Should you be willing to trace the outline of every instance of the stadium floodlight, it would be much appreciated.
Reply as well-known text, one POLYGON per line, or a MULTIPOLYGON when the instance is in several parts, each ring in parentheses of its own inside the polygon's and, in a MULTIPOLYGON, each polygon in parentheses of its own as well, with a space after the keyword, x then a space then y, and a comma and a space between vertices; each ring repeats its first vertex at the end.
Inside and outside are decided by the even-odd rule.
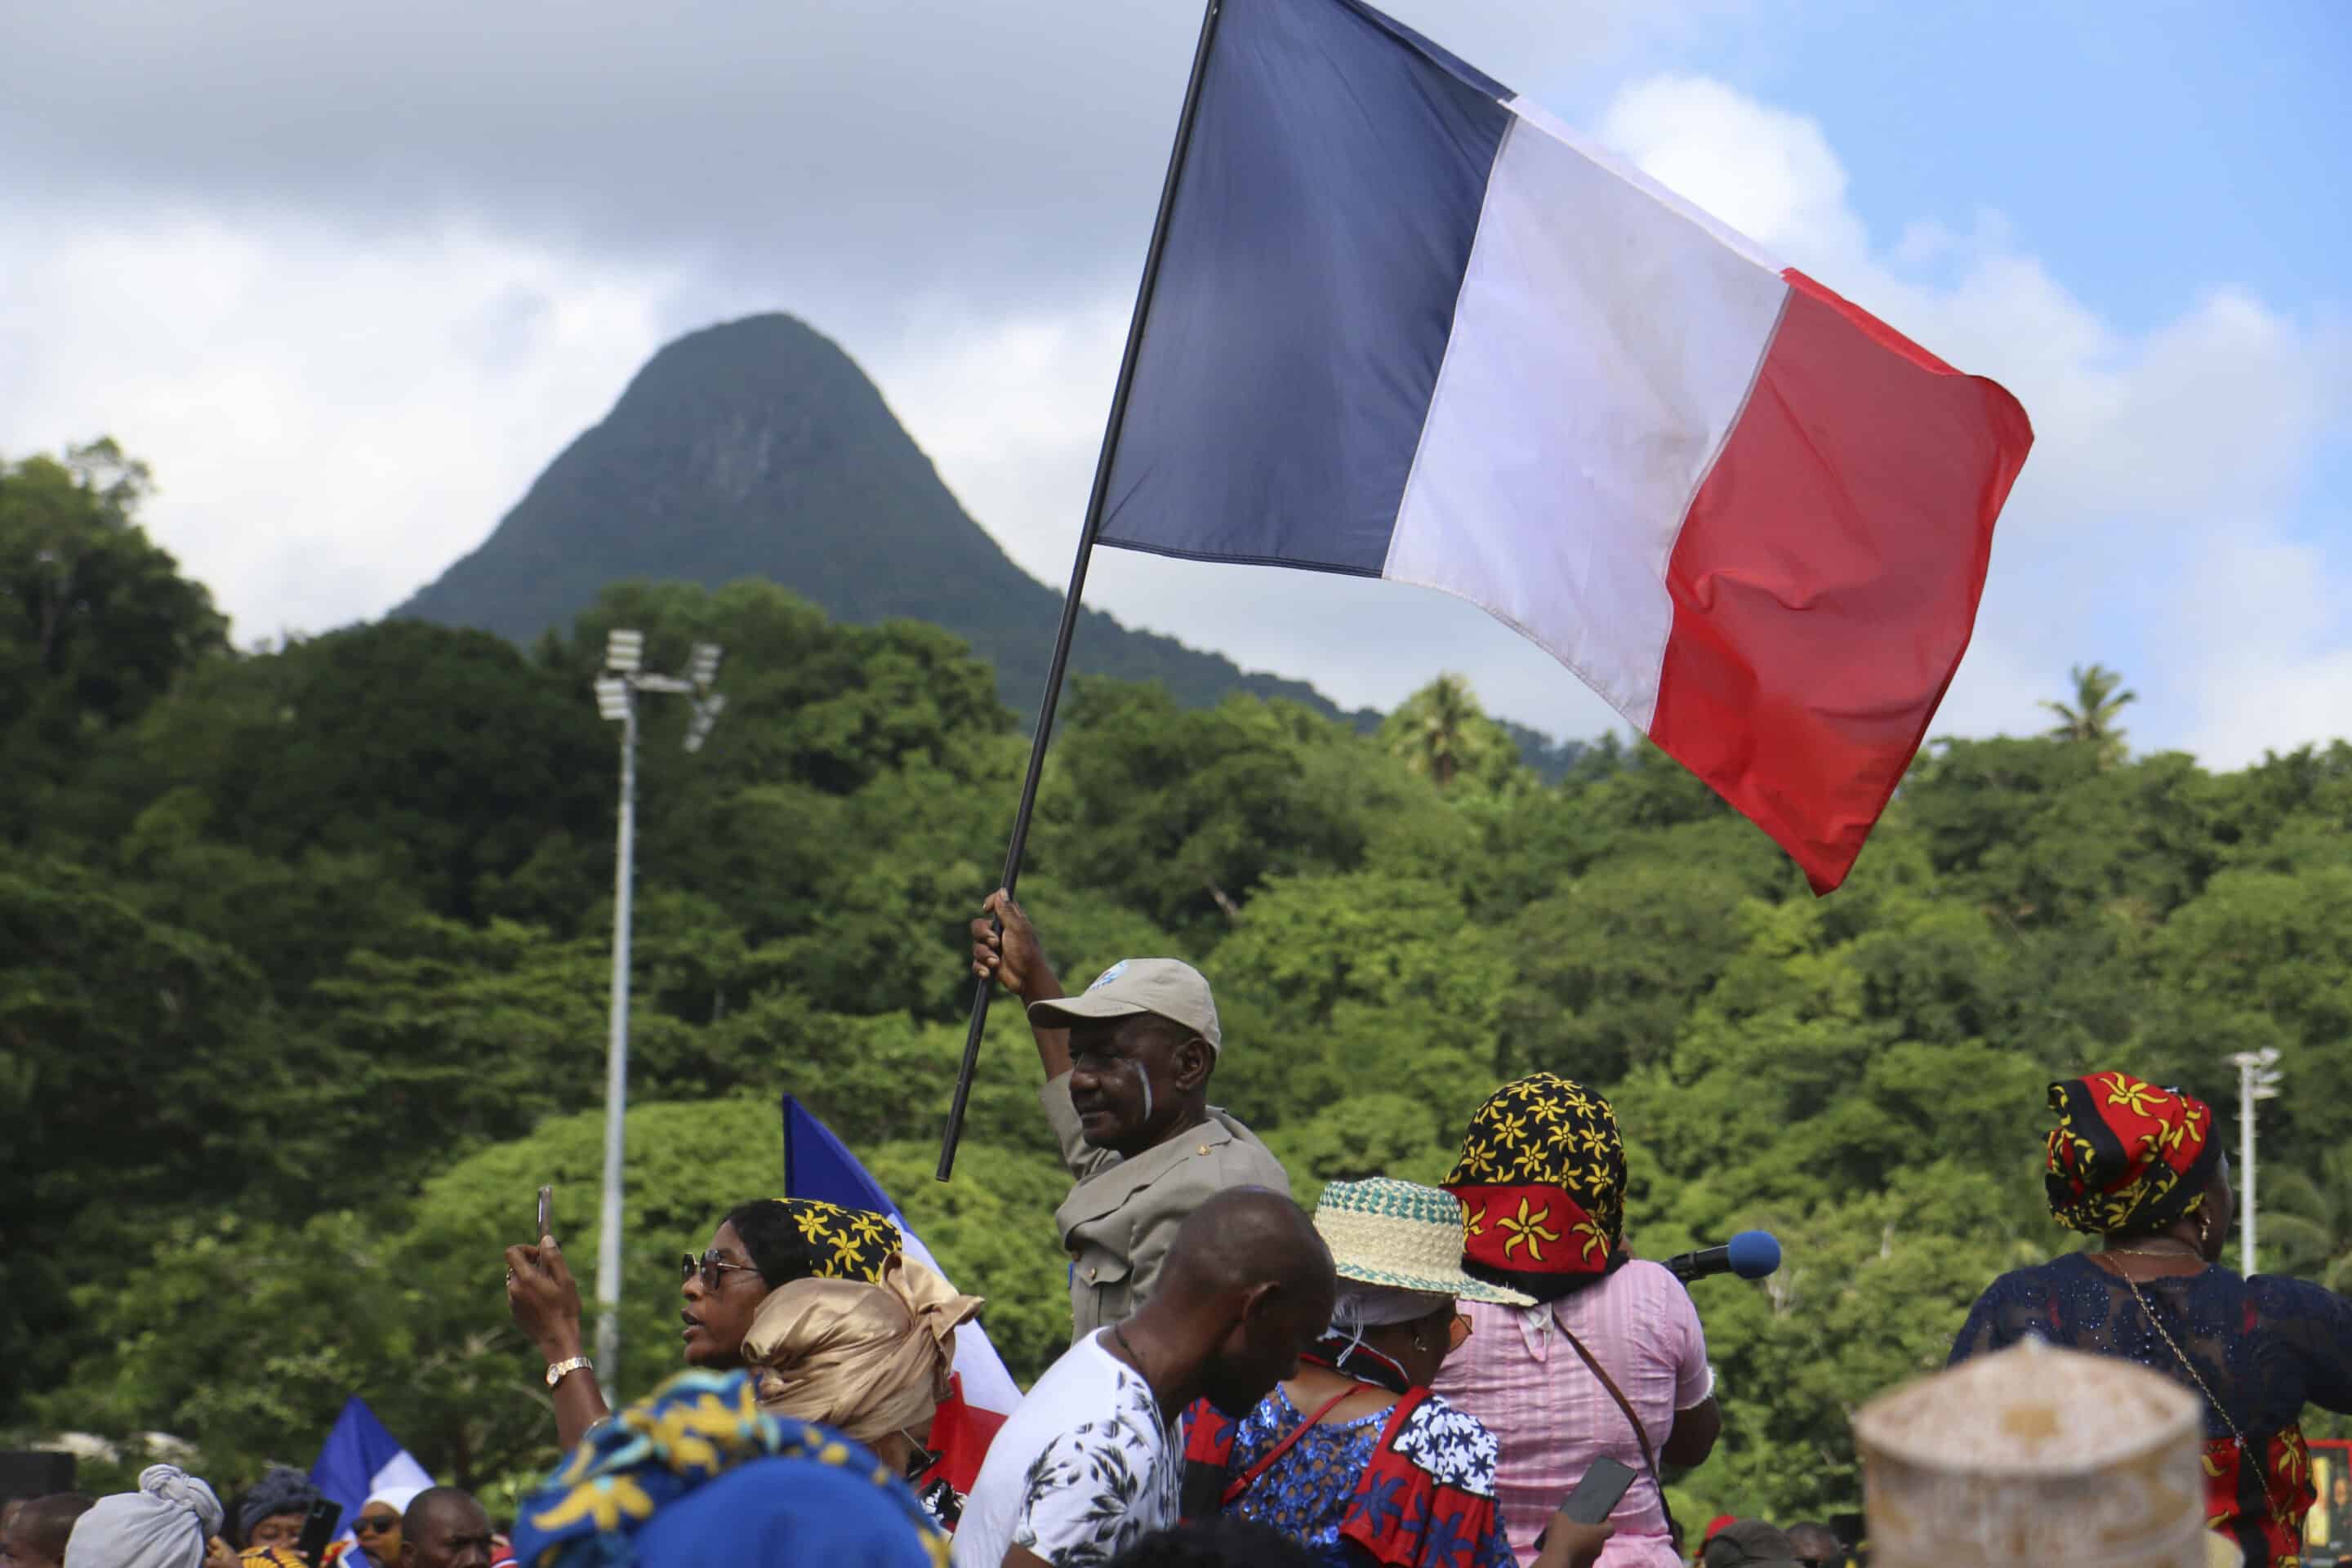
POLYGON ((614 629, 608 633, 605 665, 608 669, 625 675, 635 673, 641 666, 645 635, 640 631, 630 629, 614 629))
POLYGON ((723 694, 713 693, 695 703, 684 745, 686 751, 690 753, 698 752, 706 741, 717 719, 724 709, 726 700, 723 694))
POLYGON ((644 633, 629 628, 608 633, 604 672, 592 683, 600 716, 622 725, 608 1052, 604 1157, 596 1285, 598 1313, 593 1362, 608 1408, 616 1408, 621 1341, 618 1305, 620 1300, 633 889, 639 694, 690 696, 693 709, 685 744, 689 752, 699 751, 726 700, 709 689, 717 675, 721 651, 716 644, 695 645, 688 680, 643 670, 644 633))

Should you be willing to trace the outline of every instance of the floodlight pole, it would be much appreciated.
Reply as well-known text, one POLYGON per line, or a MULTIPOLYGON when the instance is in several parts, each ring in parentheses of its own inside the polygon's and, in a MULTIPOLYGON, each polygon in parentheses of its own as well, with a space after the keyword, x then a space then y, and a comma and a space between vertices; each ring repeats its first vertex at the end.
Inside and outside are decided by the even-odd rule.
POLYGON ((593 684, 601 714, 622 724, 608 1050, 605 1133, 596 1284, 598 1311, 593 1362, 607 1408, 618 1408, 627 1073, 639 692, 688 696, 693 707, 686 750, 698 751, 725 701, 712 690, 722 652, 715 644, 696 644, 687 679, 657 675, 642 669, 643 634, 616 628, 608 637, 605 671, 593 684))
POLYGON ((2274 1047, 2257 1051, 2234 1053, 2231 1059, 2240 1071, 2241 1170, 2240 1175, 2242 1274, 2250 1278, 2255 1271, 2256 1240, 2256 1140, 2255 1104, 2258 1100, 2276 1097, 2282 1075, 2274 1069, 2280 1055, 2274 1047))
POLYGON ((606 1116, 596 1288, 599 1309, 595 1340, 595 1367, 608 1409, 618 1409, 623 1183, 625 1133, 637 730, 637 707, 633 685, 628 690, 622 733, 607 1071, 606 1116))

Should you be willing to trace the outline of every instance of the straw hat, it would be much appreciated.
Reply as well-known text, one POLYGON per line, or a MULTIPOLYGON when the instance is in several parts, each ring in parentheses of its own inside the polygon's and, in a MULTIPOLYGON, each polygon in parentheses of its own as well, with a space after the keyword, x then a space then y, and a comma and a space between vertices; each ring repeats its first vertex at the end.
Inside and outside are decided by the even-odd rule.
POLYGON ((1339 1278, 1398 1289, 1511 1306, 1533 1306, 1533 1297, 1471 1278, 1461 1268, 1465 1237, 1464 1212, 1458 1200, 1444 1190, 1393 1179, 1375 1178, 1327 1184, 1315 1212, 1314 1226, 1330 1249, 1339 1278))
POLYGON ((1863 1462, 1867 1529, 1874 1568, 2010 1568, 2019 1563, 2065 1563, 2074 1568, 2206 1568, 2239 1561, 2235 1546, 2207 1532, 2201 1467, 2202 1408, 2195 1394, 2137 1363, 2027 1342, 1906 1385, 1864 1405, 1853 1423, 1863 1462))

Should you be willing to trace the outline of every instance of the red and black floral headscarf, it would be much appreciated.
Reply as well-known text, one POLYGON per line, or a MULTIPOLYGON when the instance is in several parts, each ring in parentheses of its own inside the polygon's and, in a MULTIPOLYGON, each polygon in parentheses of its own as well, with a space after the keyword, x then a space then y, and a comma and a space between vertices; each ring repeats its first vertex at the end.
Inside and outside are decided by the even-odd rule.
POLYGON ((1619 1130, 1608 1101, 1567 1079, 1539 1072, 1502 1087, 1473 1114, 1457 1163, 1443 1186, 1463 1203, 1465 1230, 1464 1268, 1470 1275, 1549 1300, 1610 1270, 1622 1229, 1626 1170, 1619 1130))
POLYGON ((2045 1184, 2053 1213, 2062 1226, 2088 1234, 2144 1233, 2162 1229, 2200 1208, 2221 1151, 2210 1136, 2212 1114, 2207 1103, 2179 1091, 2160 1089, 2118 1070, 2050 1085, 2049 1104, 2060 1121, 2048 1135, 2045 1184))

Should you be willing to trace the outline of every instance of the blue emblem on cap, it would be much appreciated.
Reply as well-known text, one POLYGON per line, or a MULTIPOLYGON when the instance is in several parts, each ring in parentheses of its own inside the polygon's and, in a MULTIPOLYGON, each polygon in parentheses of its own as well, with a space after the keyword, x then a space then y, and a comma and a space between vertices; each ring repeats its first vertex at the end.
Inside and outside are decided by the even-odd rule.
POLYGON ((1118 979, 1128 969, 1128 961, 1121 960, 1104 971, 1088 987, 1088 993, 1098 990, 1118 979))

